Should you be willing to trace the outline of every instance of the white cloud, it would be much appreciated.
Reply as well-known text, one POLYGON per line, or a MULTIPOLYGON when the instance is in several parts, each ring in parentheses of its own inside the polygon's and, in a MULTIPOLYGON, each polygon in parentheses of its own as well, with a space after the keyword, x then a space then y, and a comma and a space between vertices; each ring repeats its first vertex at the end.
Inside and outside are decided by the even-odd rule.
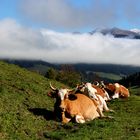
POLYGON ((52 28, 71 29, 78 29, 88 26, 93 27, 91 28, 99 27, 103 26, 110 25, 113 23, 115 23, 117 16, 115 11, 113 10, 116 6, 111 4, 106 6, 102 5, 102 2, 90 0, 91 1, 88 0, 89 4, 90 2, 89 6, 76 7, 74 3, 70 0, 26 0, 22 0, 21 7, 21 11, 24 16, 25 17, 29 19, 27 20, 31 20, 35 22, 40 23, 47 24, 47 26, 52 28))
POLYGON ((11 19, 6 19, 0 22, 0 58, 15 58, 20 59, 18 58, 29 59, 41 59, 49 62, 58 63, 75 63, 79 62, 92 63, 106 63, 121 64, 125 64, 140 65, 140 40, 124 39, 115 38, 111 36, 105 36, 99 33, 93 34, 95 35, 84 34, 61 33, 45 29, 37 30, 25 27, 19 24, 15 21, 11 19))

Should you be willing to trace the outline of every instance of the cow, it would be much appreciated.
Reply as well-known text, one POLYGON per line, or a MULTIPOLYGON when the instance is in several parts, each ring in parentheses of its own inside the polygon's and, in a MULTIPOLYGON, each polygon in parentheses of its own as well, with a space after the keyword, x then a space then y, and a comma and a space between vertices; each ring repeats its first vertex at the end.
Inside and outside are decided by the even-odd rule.
MULTIPOLYGON (((95 93, 100 95, 101 96, 102 96, 105 101, 110 101, 111 100, 108 93, 107 92, 104 88, 102 88, 97 84, 98 85, 92 84, 92 87, 97 91, 95 93)), ((78 92, 82 92, 85 91, 81 89, 86 85, 83 83, 79 85, 77 85, 76 90, 77 91, 78 89, 78 92)))
POLYGON ((85 95, 83 94, 78 93, 76 94, 70 94, 68 97, 67 95, 63 98, 65 99, 61 101, 61 103, 60 107, 63 111, 62 116, 62 121, 63 123, 67 123, 73 118, 75 118, 75 121, 78 123, 85 123, 86 121, 90 121, 101 116, 99 114, 97 111, 97 107, 92 100, 85 95), (75 97, 70 97, 70 95, 74 96, 75 97), (75 98, 73 99, 70 98, 75 98), (70 115, 67 115, 68 114, 70 115))
POLYGON ((129 90, 125 87, 122 85, 118 83, 113 83, 115 84, 110 83, 108 84, 106 84, 105 87, 106 90, 110 91, 110 92, 112 95, 111 94, 112 98, 112 99, 119 98, 128 98, 130 95, 129 90))
POLYGON ((64 98, 65 94, 69 93, 71 91, 67 88, 62 88, 60 89, 54 88, 51 84, 50 82, 50 87, 52 91, 51 91, 47 94, 48 96, 56 99, 54 106, 54 118, 58 121, 62 121, 62 111, 60 107, 61 102, 64 98))
POLYGON ((73 119, 78 123, 85 123, 86 121, 90 121, 96 118, 100 117, 100 116, 97 110, 97 107, 93 100, 92 100, 88 97, 85 95, 79 93, 75 94, 70 93, 70 90, 66 88, 57 89, 55 88, 50 84, 50 88, 53 90, 55 95, 56 101, 54 108, 57 108, 53 110, 57 111, 58 107, 59 107, 59 112, 56 113, 60 113, 61 111, 61 120, 63 123, 67 123, 73 119))
MULTIPOLYGON (((94 100, 94 103, 96 100, 97 110, 100 115, 100 117, 107 117, 103 114, 103 110, 104 110, 108 112, 111 111, 109 112, 114 112, 114 111, 108 108, 106 102, 104 98, 105 97, 105 93, 98 87, 94 85, 93 85, 90 83, 87 83, 83 84, 79 86, 81 89, 81 90, 83 93, 84 94, 94 100)), ((111 117, 110 115, 109 117, 111 117)))
POLYGON ((104 100, 106 101, 110 101, 111 100, 109 96, 109 95, 105 89, 100 87, 93 84, 92 83, 92 87, 96 89, 97 90, 96 94, 98 94, 103 97, 104 100))
POLYGON ((97 90, 97 94, 101 95, 105 100, 106 101, 110 101, 111 99, 108 93, 105 89, 105 86, 104 81, 99 81, 101 82, 95 81, 94 81, 92 85, 94 89, 95 88, 97 90))

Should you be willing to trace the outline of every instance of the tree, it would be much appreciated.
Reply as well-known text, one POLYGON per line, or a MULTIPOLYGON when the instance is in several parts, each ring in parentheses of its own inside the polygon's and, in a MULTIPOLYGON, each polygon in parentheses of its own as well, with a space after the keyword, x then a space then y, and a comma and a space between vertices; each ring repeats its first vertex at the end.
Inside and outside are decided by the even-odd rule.
POLYGON ((57 76, 57 72, 58 73, 54 68, 49 68, 45 75, 45 77, 49 78, 50 79, 54 79, 55 80, 57 76))
POLYGON ((81 82, 81 77, 82 77, 80 73, 76 72, 72 66, 70 65, 63 65, 61 66, 61 70, 58 70, 60 71, 53 69, 55 68, 49 68, 45 75, 46 78, 47 76, 47 78, 59 81, 69 86, 74 87, 80 82, 81 82))
POLYGON ((81 82, 81 77, 80 73, 76 72, 72 66, 70 65, 62 65, 61 70, 60 70, 56 79, 56 80, 60 81, 65 84, 70 85, 68 86, 74 87, 78 84, 77 83, 81 82))

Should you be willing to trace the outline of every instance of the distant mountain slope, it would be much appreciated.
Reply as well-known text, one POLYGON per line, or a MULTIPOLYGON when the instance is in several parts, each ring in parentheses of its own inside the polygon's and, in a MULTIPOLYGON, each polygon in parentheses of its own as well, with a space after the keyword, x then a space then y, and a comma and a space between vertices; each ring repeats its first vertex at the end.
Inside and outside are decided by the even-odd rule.
POLYGON ((11 64, 15 64, 21 67, 30 68, 35 66, 36 65, 43 65, 49 67, 53 67, 54 65, 44 61, 38 60, 20 60, 16 59, 18 60, 14 59, 3 59, 3 61, 4 61, 11 64))
POLYGON ((57 69, 61 69, 61 66, 64 65, 69 65, 75 69, 76 71, 83 72, 91 71, 98 72, 112 73, 117 74, 127 75, 135 73, 140 71, 140 66, 123 65, 111 64, 89 64, 85 63, 69 64, 52 64, 44 61, 38 60, 39 61, 35 60, 17 60, 11 59, 13 60, 9 59, 11 60, 8 59, 6 59, 2 61, 5 61, 11 64, 15 64, 20 66, 21 67, 27 68, 29 69, 31 68, 32 70, 37 67, 38 67, 37 70, 38 68, 39 70, 39 66, 42 67, 47 67, 45 68, 52 67, 57 69))
POLYGON ((76 70, 84 72, 89 71, 99 72, 112 73, 124 76, 127 75, 137 72, 139 72, 140 70, 140 66, 123 65, 107 64, 86 64, 82 63, 84 64, 77 64, 73 65, 76 70))
POLYGON ((127 30, 116 28, 112 28, 108 29, 101 29, 95 30, 89 33, 91 34, 95 34, 93 33, 99 32, 103 34, 104 35, 108 35, 108 34, 112 35, 117 38, 123 38, 136 39, 140 39, 140 35, 139 32, 134 31, 136 30, 127 30))
MULTIPOLYGON (((118 81, 121 77, 125 77, 129 75, 133 74, 137 72, 140 72, 140 67, 138 66, 123 65, 107 64, 89 64, 81 63, 79 64, 64 64, 66 65, 70 65, 74 70, 83 74, 83 79, 89 80, 93 80, 93 79, 96 75, 95 76, 96 72, 102 81, 103 80, 109 81, 116 80, 116 78, 114 79, 114 76, 111 75, 114 74, 115 76, 116 77, 117 75, 118 81), (91 76, 92 73, 92 78, 91 76), (107 75, 109 76, 106 76, 107 75)), ((62 65, 65 65, 63 64, 51 64, 47 62, 42 61, 30 60, 10 60, 6 59, 8 60, 3 60, 9 63, 15 64, 20 66, 21 67, 27 68, 28 70, 35 71, 43 75, 45 75, 45 74, 50 67, 54 68, 58 70, 61 70, 62 65)))
POLYGON ((37 72, 43 75, 46 73, 47 69, 51 67, 55 67, 56 69, 56 66, 55 65, 44 61, 38 60, 22 60, 8 59, 4 59, 2 60, 8 63, 17 65, 21 67, 26 68, 29 70, 37 72))

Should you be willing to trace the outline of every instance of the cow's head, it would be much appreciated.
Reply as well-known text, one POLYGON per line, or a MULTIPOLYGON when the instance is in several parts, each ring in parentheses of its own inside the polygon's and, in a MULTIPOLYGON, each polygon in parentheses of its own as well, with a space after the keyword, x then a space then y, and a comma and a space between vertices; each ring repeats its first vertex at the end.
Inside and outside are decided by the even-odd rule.
POLYGON ((62 88, 58 89, 52 86, 50 82, 50 87, 53 91, 52 96, 53 94, 55 98, 61 98, 59 99, 64 100, 64 98, 66 98, 69 94, 71 90, 67 88, 62 88))
POLYGON ((58 102, 56 105, 56 107, 59 107, 61 112, 65 112, 66 105, 67 101, 67 99, 70 100, 76 100, 77 98, 77 96, 76 95, 71 93, 73 90, 71 90, 67 88, 62 88, 58 89, 53 87, 50 82, 50 87, 53 91, 55 95, 56 101, 57 102, 58 102))

